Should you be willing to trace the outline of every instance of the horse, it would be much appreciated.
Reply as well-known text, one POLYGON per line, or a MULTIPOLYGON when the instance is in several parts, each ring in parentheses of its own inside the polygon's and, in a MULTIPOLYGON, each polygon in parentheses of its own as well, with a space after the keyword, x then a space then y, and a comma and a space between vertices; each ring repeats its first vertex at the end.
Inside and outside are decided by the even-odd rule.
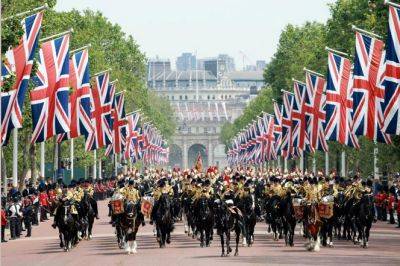
POLYGON ((169 244, 170 242, 170 234, 173 230, 174 229, 172 213, 171 212, 171 201, 167 193, 163 193, 160 197, 155 215, 155 220, 157 233, 157 237, 159 244, 160 248, 164 248, 166 243, 169 244))
POLYGON ((269 223, 268 232, 272 229, 275 241, 278 241, 278 239, 282 238, 282 220, 280 208, 280 197, 276 196, 272 196, 271 198, 267 199, 266 204, 266 211, 265 220, 268 225, 269 223))
POLYGON ((205 247, 203 246, 209 247, 211 238, 212 236, 214 219, 212 210, 210 207, 208 198, 204 196, 201 196, 195 203, 195 208, 197 216, 196 217, 196 228, 198 233, 200 233, 200 247, 205 247))
POLYGON ((123 214, 120 220, 120 224, 122 231, 123 238, 124 242, 125 250, 128 254, 137 253, 137 247, 136 236, 140 225, 142 221, 141 215, 139 215, 138 207, 132 201, 126 201, 124 208, 125 212, 123 214))
POLYGON ((364 249, 368 247, 368 243, 370 231, 374 217, 374 209, 373 196, 369 194, 364 194, 361 198, 356 209, 355 217, 355 221, 358 232, 358 240, 362 241, 361 245, 364 249))
POLYGON ((182 216, 182 221, 183 219, 185 233, 187 233, 189 237, 190 235, 190 231, 192 231, 192 235, 193 239, 195 237, 194 233, 196 229, 195 227, 195 223, 193 210, 192 201, 191 197, 185 192, 182 196, 182 199, 181 199, 183 207, 182 216))
POLYGON ((243 241, 245 246, 246 245, 251 246, 254 242, 254 231, 257 220, 257 217, 255 211, 255 199, 253 194, 249 194, 241 199, 239 202, 240 203, 239 208, 242 212, 243 214, 244 226, 244 230, 243 234, 244 236, 243 241))
POLYGON ((64 248, 64 251, 70 251, 72 247, 78 243, 78 225, 71 212, 72 204, 68 201, 60 202, 57 210, 55 219, 55 223, 59 230, 60 246, 62 248, 64 248))
POLYGON ((236 241, 235 256, 239 255, 238 250, 239 242, 241 231, 240 218, 238 213, 229 209, 228 204, 233 204, 233 200, 229 200, 226 202, 220 199, 214 200, 214 205, 213 207, 215 215, 215 224, 217 229, 217 233, 220 237, 221 245, 222 250, 221 257, 228 256, 232 252, 232 248, 230 246, 230 232, 235 230, 236 237, 236 241), (225 245, 226 247, 226 254, 225 251, 225 245))
POLYGON ((95 213, 90 202, 89 196, 87 192, 85 192, 83 197, 80 203, 81 207, 82 216, 81 218, 83 226, 82 227, 82 236, 87 238, 89 241, 92 237, 92 230, 95 217, 95 213))
POLYGON ((322 202, 332 204, 333 209, 331 214, 329 214, 333 216, 329 217, 320 217, 322 224, 321 228, 322 244, 324 246, 333 247, 333 229, 335 224, 336 218, 334 197, 331 195, 329 195, 322 198, 322 202))
POLYGON ((335 198, 334 203, 334 217, 335 217, 334 221, 334 225, 335 235, 338 239, 345 238, 345 217, 346 219, 345 205, 346 201, 345 196, 343 192, 339 192, 335 198))
POLYGON ((304 219, 305 225, 306 235, 309 241, 306 245, 305 244, 307 250, 312 251, 319 251, 320 249, 320 237, 319 235, 322 223, 321 222, 318 211, 318 204, 314 202, 310 204, 307 204, 304 208, 304 219))
POLYGON ((296 222, 296 218, 293 203, 292 197, 290 192, 287 192, 285 196, 281 201, 280 204, 280 208, 282 215, 282 219, 283 229, 285 237, 285 245, 293 247, 294 245, 294 238, 296 222))

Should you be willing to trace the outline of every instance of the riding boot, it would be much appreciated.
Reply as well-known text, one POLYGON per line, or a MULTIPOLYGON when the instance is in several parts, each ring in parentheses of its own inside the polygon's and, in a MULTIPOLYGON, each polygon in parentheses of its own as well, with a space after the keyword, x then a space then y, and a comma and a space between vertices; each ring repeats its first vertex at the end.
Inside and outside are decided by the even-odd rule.
POLYGON ((30 219, 26 219, 26 217, 24 221, 27 232, 26 238, 27 237, 31 237, 31 231, 32 227, 30 219))
POLYGON ((390 216, 389 220, 389 224, 395 224, 394 213, 394 211, 393 210, 389 210, 389 216, 390 216))
POLYGON ((397 220, 398 224, 397 228, 400 228, 400 212, 397 212, 397 220))
POLYGON ((98 210, 98 208, 97 201, 92 198, 89 199, 89 200, 95 214, 96 219, 99 219, 98 210))
POLYGON ((5 240, 5 228, 6 226, 5 225, 1 225, 1 241, 2 243, 7 242, 9 242, 5 240))

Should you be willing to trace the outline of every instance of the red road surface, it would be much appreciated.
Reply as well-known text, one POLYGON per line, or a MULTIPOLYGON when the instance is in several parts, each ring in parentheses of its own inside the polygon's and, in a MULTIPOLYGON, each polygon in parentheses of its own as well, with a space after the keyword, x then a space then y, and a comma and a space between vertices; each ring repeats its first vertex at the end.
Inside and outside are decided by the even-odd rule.
POLYGON ((210 248, 200 248, 199 242, 183 234, 183 225, 178 223, 172 236, 172 243, 164 249, 159 249, 152 231, 152 226, 148 224, 144 227, 140 227, 138 235, 138 253, 129 255, 122 250, 118 248, 114 234, 114 230, 108 222, 106 202, 99 202, 100 220, 95 220, 93 239, 89 241, 84 240, 69 252, 65 252, 60 248, 57 233, 51 226, 51 221, 41 224, 37 227, 33 227, 33 236, 29 238, 22 237, 20 239, 1 244, 1 265, 10 266, 45 265, 82 265, 86 266, 93 265, 183 265, 187 266, 198 265, 206 266, 211 265, 288 265, 292 264, 301 265, 400 265, 400 229, 382 222, 375 223, 372 230, 368 249, 363 249, 347 241, 334 241, 335 248, 321 248, 320 252, 307 252, 303 246, 304 240, 297 234, 295 240, 295 247, 284 247, 284 240, 273 241, 272 236, 266 233, 266 227, 264 223, 258 223, 256 229, 255 242, 252 247, 240 247, 238 257, 233 256, 220 258, 221 251, 218 236, 214 235, 214 240, 210 248))

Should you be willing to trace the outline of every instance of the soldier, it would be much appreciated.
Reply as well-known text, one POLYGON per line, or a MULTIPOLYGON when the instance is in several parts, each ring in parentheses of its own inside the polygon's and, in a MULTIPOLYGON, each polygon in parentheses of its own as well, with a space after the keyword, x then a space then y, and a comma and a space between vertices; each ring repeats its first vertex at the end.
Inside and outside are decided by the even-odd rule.
POLYGON ((19 201, 17 193, 12 194, 12 200, 13 202, 9 208, 8 210, 10 219, 10 228, 11 240, 13 240, 20 237, 20 220, 22 216, 21 207, 19 203, 19 201))
POLYGON ((86 192, 89 197, 89 201, 92 207, 95 214, 96 219, 99 219, 98 212, 98 207, 97 202, 94 197, 94 188, 91 181, 91 180, 86 179, 84 182, 83 189, 84 187, 84 192, 85 194, 86 192))
POLYGON ((22 208, 22 212, 24 221, 25 229, 27 230, 27 234, 26 237, 31 237, 32 225, 32 217, 34 214, 33 210, 32 203, 28 195, 26 195, 24 201, 24 207, 22 208))
POLYGON ((7 213, 5 209, 6 209, 5 204, 6 206, 6 199, 2 197, 1 200, 1 234, 1 241, 2 243, 7 242, 9 241, 5 240, 5 231, 7 223, 7 213))
POLYGON ((128 186, 123 190, 122 194, 124 197, 126 201, 130 201, 134 203, 135 204, 140 200, 140 196, 138 191, 134 186, 134 180, 130 179, 128 183, 128 186))

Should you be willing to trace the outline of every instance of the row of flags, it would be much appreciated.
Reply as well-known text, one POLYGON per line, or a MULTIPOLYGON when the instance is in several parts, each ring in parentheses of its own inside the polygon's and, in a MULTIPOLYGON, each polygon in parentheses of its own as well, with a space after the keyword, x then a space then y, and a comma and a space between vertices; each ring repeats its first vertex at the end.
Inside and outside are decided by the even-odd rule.
POLYGON ((33 127, 31 143, 42 143, 56 135, 58 142, 84 136, 86 152, 106 147, 106 154, 124 154, 125 159, 129 159, 134 162, 141 159, 149 163, 164 163, 168 161, 169 151, 165 141, 157 130, 150 124, 140 124, 140 113, 125 114, 124 99, 124 91, 116 93, 116 82, 110 82, 109 71, 104 71, 90 77, 89 52, 87 47, 73 51, 70 57, 70 32, 42 43, 39 50, 38 67, 36 74, 31 78, 31 72, 35 55, 35 51, 39 45, 40 31, 43 19, 43 11, 23 19, 22 24, 24 32, 19 45, 6 52, 6 59, 2 66, 1 83, 5 84, 8 79, 14 78, 12 88, 8 91, 1 92, 1 137, 2 145, 7 145, 11 132, 15 128, 22 128, 22 117, 25 96, 27 92, 29 80, 33 82, 35 87, 30 91, 30 99, 33 127))
POLYGON ((371 33, 355 28, 356 42, 354 64, 341 52, 328 49, 328 68, 326 80, 321 74, 305 69, 305 82, 293 80, 293 93, 282 90, 282 106, 274 101, 274 115, 264 113, 234 138, 228 153, 228 160, 230 164, 246 163, 260 163, 277 159, 279 155, 285 158, 296 158, 304 151, 312 153, 318 150, 328 152, 327 140, 336 141, 344 145, 355 148, 359 148, 358 136, 364 136, 369 140, 382 143, 391 144, 391 135, 400 135, 400 8, 393 6, 389 6, 389 31, 386 44, 371 33))
POLYGON ((229 120, 226 106, 226 102, 222 101, 216 101, 212 103, 210 102, 182 102, 184 103, 177 102, 175 106, 175 111, 177 118, 181 121, 203 121, 207 120, 214 121, 221 121, 223 117, 225 120, 229 120))

